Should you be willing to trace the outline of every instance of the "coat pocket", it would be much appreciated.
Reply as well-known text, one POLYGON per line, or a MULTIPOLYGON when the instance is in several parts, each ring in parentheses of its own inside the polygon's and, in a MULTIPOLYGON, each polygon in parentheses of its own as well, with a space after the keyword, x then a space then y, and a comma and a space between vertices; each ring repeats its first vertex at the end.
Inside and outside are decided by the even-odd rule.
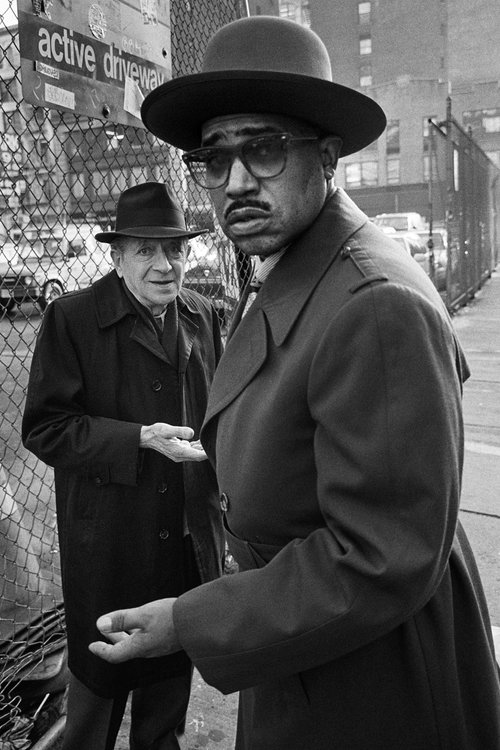
POLYGON ((282 546, 262 543, 251 543, 237 536, 229 529, 226 518, 224 518, 224 529, 229 551, 236 561, 241 571, 264 567, 282 548, 282 546))

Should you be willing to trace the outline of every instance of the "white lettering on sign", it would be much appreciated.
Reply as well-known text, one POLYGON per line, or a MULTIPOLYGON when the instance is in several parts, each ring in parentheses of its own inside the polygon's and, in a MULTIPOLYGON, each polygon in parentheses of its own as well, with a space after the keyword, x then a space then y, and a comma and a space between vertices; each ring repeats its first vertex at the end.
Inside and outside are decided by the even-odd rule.
POLYGON ((59 79, 59 71, 55 68, 38 61, 35 61, 35 67, 36 71, 40 73, 55 79, 59 79))
POLYGON ((94 48, 89 44, 81 43, 74 39, 72 30, 65 29, 60 33, 56 31, 50 34, 48 30, 44 28, 40 28, 38 49, 40 56, 52 60, 57 63, 63 62, 69 65, 84 69, 84 68, 90 73, 94 72, 96 68, 96 58, 94 48))
POLYGON ((73 110, 75 109, 75 94, 71 91, 45 83, 45 100, 49 103, 67 108, 73 110))
POLYGON ((165 81, 165 75, 160 73, 155 69, 138 64, 134 61, 127 60, 122 57, 119 50, 110 45, 109 50, 104 56, 104 72, 106 77, 121 81, 125 81, 127 77, 131 78, 139 84, 142 89, 152 90, 165 81))

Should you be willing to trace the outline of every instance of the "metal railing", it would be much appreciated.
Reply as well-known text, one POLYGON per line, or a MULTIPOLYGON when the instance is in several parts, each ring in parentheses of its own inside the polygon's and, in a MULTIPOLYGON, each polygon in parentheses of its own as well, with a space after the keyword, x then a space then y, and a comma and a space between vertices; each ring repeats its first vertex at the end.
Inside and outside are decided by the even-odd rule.
POLYGON ((451 113, 451 100, 448 99, 446 120, 437 124, 430 120, 429 237, 433 238, 431 275, 443 292, 448 308, 452 312, 472 299, 496 266, 498 261, 500 189, 500 171, 488 158, 484 152, 454 119, 451 113))

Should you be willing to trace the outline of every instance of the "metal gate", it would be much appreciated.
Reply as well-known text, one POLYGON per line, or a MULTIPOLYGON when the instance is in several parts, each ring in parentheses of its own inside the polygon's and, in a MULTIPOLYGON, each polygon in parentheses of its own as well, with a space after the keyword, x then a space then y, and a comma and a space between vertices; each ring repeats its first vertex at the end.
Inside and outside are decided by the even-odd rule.
POLYGON ((448 309, 452 311, 467 303, 481 287, 498 262, 498 244, 500 237, 500 170, 495 166, 467 132, 456 122, 451 113, 451 99, 447 99, 447 120, 437 124, 430 121, 429 211, 430 215, 429 237, 432 241, 432 273, 439 288, 437 275, 443 273, 441 288, 444 293, 448 309))
MULTIPOLYGON (((210 297, 225 325, 238 296, 238 275, 234 250, 216 225, 208 196, 188 179, 177 151, 158 141, 142 128, 125 127, 96 119, 31 106, 22 99, 18 26, 10 23, 17 0, 7 0, 7 10, 0 10, 0 95, 3 107, 0 122, 0 413, 0 561, 2 578, 0 598, 0 747, 26 748, 39 736, 48 717, 39 706, 22 707, 17 689, 19 679, 28 675, 48 652, 56 650, 64 640, 64 614, 61 590, 52 469, 36 459, 22 446, 20 428, 33 347, 43 311, 53 298, 66 291, 84 286, 110 270, 107 246, 99 247, 92 237, 98 227, 112 227, 117 196, 126 188, 149 180, 168 181, 173 185, 191 228, 208 229, 209 233, 193 240, 185 283, 210 297)), ((239 4, 229 0, 172 0, 171 12, 173 76, 197 71, 207 41, 217 28, 241 15, 239 4)))

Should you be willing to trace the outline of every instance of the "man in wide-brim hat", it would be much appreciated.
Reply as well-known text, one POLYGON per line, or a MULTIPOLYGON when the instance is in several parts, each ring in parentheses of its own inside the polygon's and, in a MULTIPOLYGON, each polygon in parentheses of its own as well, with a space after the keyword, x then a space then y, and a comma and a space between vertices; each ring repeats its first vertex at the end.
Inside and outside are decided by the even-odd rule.
POLYGON ((35 349, 23 422, 23 437, 26 447, 55 469, 55 487, 71 678, 63 750, 112 750, 129 695, 132 691, 131 744, 134 750, 179 749, 190 693, 192 664, 184 652, 153 659, 141 659, 120 665, 109 665, 89 652, 88 645, 98 634, 94 623, 101 612, 124 604, 135 606, 160 597, 177 595, 221 573, 223 538, 215 474, 197 440, 207 404, 208 391, 222 349, 216 312, 204 297, 182 287, 189 238, 201 232, 187 230, 184 215, 168 185, 149 181, 126 190, 119 197, 114 230, 96 234, 99 241, 110 243, 115 269, 90 287, 62 297, 47 307, 35 349))
POLYGON ((228 24, 209 41, 202 72, 165 83, 146 98, 141 112, 149 130, 188 152, 183 157, 195 180, 209 189, 221 227, 244 253, 261 258, 255 281, 260 288, 251 307, 243 300, 214 380, 201 438, 218 477, 227 541, 241 572, 197 588, 179 597, 105 615, 97 623, 113 644, 95 643, 91 650, 111 661, 185 649, 207 682, 225 693, 241 690, 236 747, 241 750, 488 750, 500 747, 500 689, 486 604, 470 547, 458 520, 463 450, 461 391, 468 368, 441 298, 421 268, 389 238, 379 231, 332 180, 338 158, 369 145, 382 131, 386 119, 375 101, 333 82, 325 46, 313 32, 278 18, 255 17, 228 24))

